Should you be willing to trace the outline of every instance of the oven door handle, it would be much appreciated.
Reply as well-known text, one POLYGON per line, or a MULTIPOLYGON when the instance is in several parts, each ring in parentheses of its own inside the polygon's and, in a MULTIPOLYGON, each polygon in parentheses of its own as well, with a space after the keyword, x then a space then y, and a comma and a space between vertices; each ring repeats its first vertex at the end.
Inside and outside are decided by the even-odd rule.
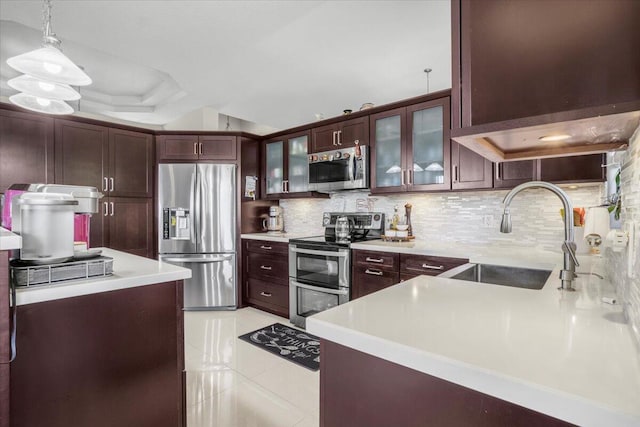
POLYGON ((328 251, 314 250, 300 249, 294 246, 290 246, 290 251, 297 253, 307 254, 312 255, 326 256, 339 257, 347 257, 350 253, 347 251, 342 251, 336 252, 328 251))
POLYGON ((336 290, 336 289, 320 287, 303 284, 293 280, 291 280, 290 283, 291 285, 302 288, 319 292, 332 294, 339 295, 348 295, 349 293, 348 289, 336 290))

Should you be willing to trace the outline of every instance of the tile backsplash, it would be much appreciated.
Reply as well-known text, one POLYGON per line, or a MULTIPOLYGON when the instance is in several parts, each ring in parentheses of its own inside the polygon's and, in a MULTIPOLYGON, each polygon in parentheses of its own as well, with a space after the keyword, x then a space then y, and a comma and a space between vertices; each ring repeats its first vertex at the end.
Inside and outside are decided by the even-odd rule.
POLYGON ((634 263, 631 269, 633 277, 629 277, 628 273, 629 267, 627 262, 628 256, 628 247, 617 253, 605 248, 604 257, 607 278, 615 284, 618 296, 624 306, 625 315, 631 326, 637 343, 640 349, 640 255, 638 251, 640 251, 640 126, 630 141, 630 146, 625 152, 617 153, 614 157, 614 161, 619 162, 621 166, 621 219, 624 227, 625 223, 634 222, 636 229, 635 244, 636 250, 634 263))
MULTIPOLYGON (((322 234, 322 211, 382 211, 390 218, 397 204, 400 215, 405 213, 404 205, 409 202, 412 206, 412 225, 416 238, 423 240, 453 241, 462 244, 480 244, 492 246, 509 245, 537 248, 543 250, 559 251, 564 237, 563 221, 559 212, 562 207, 560 199, 551 192, 541 189, 528 189, 516 195, 511 204, 513 230, 511 234, 500 233, 499 228, 503 207, 502 202, 508 190, 449 193, 428 193, 382 196, 373 196, 360 192, 333 193, 329 199, 281 200, 286 230, 298 234, 322 234)), ((572 189, 564 188, 575 207, 588 207, 600 205, 604 198, 605 190, 604 183, 572 189)))

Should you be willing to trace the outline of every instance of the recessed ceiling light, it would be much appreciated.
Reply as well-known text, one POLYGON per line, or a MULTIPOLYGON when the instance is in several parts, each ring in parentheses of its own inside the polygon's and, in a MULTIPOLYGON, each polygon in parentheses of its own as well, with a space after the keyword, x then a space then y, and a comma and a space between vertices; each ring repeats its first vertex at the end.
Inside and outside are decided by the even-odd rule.
POLYGON ((565 140, 571 138, 571 135, 565 134, 556 134, 554 135, 548 135, 540 137, 539 140, 545 142, 549 142, 560 141, 565 140))

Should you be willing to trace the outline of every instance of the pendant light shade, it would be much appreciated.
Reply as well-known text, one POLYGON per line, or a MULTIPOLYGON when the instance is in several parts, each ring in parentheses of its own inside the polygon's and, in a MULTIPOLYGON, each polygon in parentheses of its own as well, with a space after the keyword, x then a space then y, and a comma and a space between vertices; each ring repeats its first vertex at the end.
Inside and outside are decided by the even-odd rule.
POLYGON ((20 92, 8 98, 12 103, 29 110, 49 114, 73 114, 73 108, 64 101, 79 100, 81 97, 79 92, 70 86, 83 86, 91 84, 93 80, 80 68, 59 50, 60 41, 51 30, 51 0, 43 0, 43 46, 38 49, 19 55, 10 58, 6 61, 9 66, 24 74, 7 82, 8 86, 20 92))
POLYGON ((49 114, 55 114, 60 115, 73 113, 73 108, 61 100, 39 97, 25 93, 20 93, 13 95, 9 98, 11 102, 19 106, 28 110, 49 114))
POLYGON ((81 98, 80 94, 68 85, 39 79, 29 75, 22 75, 8 81, 7 84, 12 88, 18 91, 38 97, 45 98, 63 100, 77 100, 81 98))
POLYGON ((82 86, 92 84, 92 79, 77 66, 58 49, 49 45, 39 49, 9 58, 7 64, 18 71, 35 77, 41 79, 63 84, 75 86, 82 86))

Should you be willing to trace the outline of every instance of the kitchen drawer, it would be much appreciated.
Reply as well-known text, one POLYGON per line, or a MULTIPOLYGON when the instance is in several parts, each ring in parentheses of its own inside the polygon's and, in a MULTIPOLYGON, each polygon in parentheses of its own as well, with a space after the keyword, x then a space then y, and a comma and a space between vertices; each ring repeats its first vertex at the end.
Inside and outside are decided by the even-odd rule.
POLYGON ((247 293, 249 302, 267 310, 281 315, 285 317, 289 317, 289 290, 288 283, 285 285, 269 283, 259 279, 249 278, 247 281, 247 293))
POLYGON ((354 263, 357 265, 361 265, 375 267, 379 269, 392 269, 398 272, 399 264, 399 254, 386 252, 372 251, 354 250, 354 263))
POLYGON ((255 253, 247 253, 246 255, 247 264, 245 268, 248 273, 248 276, 254 278, 262 280, 270 279, 272 282, 286 285, 288 282, 289 271, 288 270, 288 258, 281 255, 267 255, 255 253))
POLYGON ((273 241, 257 240, 244 239, 245 249, 250 252, 269 254, 275 254, 288 255, 288 243, 274 242, 273 241))
POLYGON ((358 298, 383 289, 398 283, 400 282, 398 272, 375 267, 368 267, 364 265, 354 265, 353 270, 352 295, 352 299, 358 298))
POLYGON ((400 261, 400 273, 404 275, 430 275, 435 276, 445 271, 463 264, 468 263, 468 259, 441 257, 437 257, 417 255, 401 254, 400 261))

